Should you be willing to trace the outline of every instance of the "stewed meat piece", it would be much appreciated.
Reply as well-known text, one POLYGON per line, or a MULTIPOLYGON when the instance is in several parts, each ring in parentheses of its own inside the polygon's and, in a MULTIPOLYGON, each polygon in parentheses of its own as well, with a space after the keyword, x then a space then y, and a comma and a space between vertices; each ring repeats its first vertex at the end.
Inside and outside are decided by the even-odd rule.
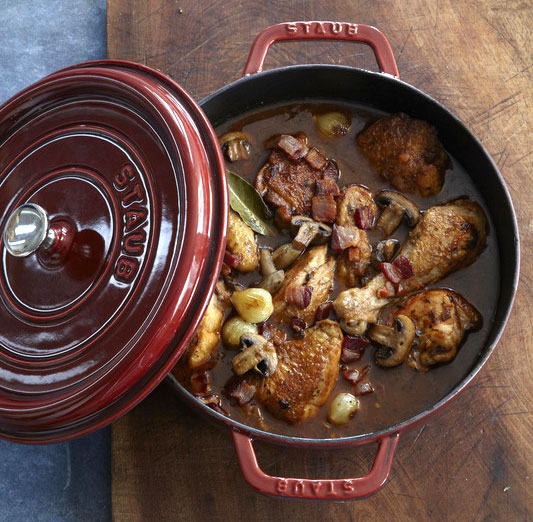
POLYGON ((426 211, 400 251, 398 256, 408 259, 413 275, 400 281, 392 295, 386 295, 381 291, 390 282, 383 273, 376 276, 363 288, 353 288, 341 292, 334 302, 334 307, 338 316, 350 324, 360 324, 359 329, 364 331, 367 323, 376 323, 381 309, 394 295, 402 296, 422 288, 441 279, 449 273, 471 264, 486 246, 487 222, 484 212, 478 204, 467 198, 462 198, 443 205, 432 207, 426 211))
POLYGON ((307 324, 312 323, 319 305, 328 300, 332 285, 335 268, 335 258, 327 252, 327 244, 308 249, 304 254, 285 275, 283 284, 273 298, 274 312, 272 317, 274 321, 289 326, 295 317, 303 320, 307 324))
POLYGON ((357 143, 362 153, 377 173, 387 180, 398 190, 408 193, 415 193, 423 197, 440 193, 444 181, 445 171, 450 165, 450 161, 442 145, 437 138, 437 130, 425 121, 413 119, 402 112, 379 119, 360 133, 357 137, 357 143))
POLYGON ((238 256, 236 269, 242 272, 250 272, 257 269, 259 264, 259 258, 255 235, 253 230, 247 225, 237 213, 230 209, 228 222, 227 237, 227 248, 233 255, 238 256))
POLYGON ((338 374, 343 335, 337 321, 324 320, 319 322, 313 327, 306 330, 303 339, 294 339, 282 342, 276 345, 278 364, 277 370, 271 377, 263 378, 253 375, 249 377, 257 389, 255 397, 257 401, 277 417, 294 424, 315 416, 320 408, 327 400, 335 384, 338 374))
POLYGON ((339 175, 338 170, 334 162, 325 158, 316 148, 309 147, 304 136, 281 135, 264 166, 260 170, 255 181, 255 187, 268 203, 276 207, 276 222, 281 226, 287 226, 293 215, 305 215, 310 216, 313 211, 313 217, 316 221, 331 222, 335 219, 336 209, 335 200, 331 193, 331 183, 327 194, 317 193, 317 181, 326 180, 335 183, 339 175))
POLYGON ((370 190, 360 185, 350 185, 343 188, 338 203, 338 210, 336 218, 336 226, 333 233, 337 235, 353 235, 355 244, 347 248, 339 257, 337 265, 337 276, 349 287, 354 287, 369 267, 371 258, 371 248, 368 241, 366 230, 373 228, 378 211, 370 190))
POLYGON ((212 296, 205 313, 195 334, 188 348, 188 366, 192 369, 202 367, 209 363, 212 363, 220 341, 220 333, 224 317, 225 310, 228 306, 216 291, 212 296))
POLYGON ((383 311, 380 318, 380 324, 392 325, 395 317, 401 315, 409 317, 415 326, 417 332, 417 336, 406 363, 420 371, 426 371, 433 365, 453 360, 460 344, 467 331, 478 329, 482 324, 481 314, 463 296, 451 290, 444 288, 439 288, 420 292, 404 299, 383 311))

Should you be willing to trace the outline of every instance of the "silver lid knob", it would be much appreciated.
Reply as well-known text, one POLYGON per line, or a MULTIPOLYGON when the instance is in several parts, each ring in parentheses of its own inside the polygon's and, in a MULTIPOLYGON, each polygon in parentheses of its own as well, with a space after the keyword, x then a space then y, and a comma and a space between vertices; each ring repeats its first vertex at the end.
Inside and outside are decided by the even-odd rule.
POLYGON ((44 209, 38 205, 34 204, 24 204, 16 209, 9 217, 4 232, 4 241, 7 251, 12 255, 18 257, 27 257, 33 253, 41 247, 47 249, 54 243, 55 237, 55 232, 50 226, 48 215, 44 209))

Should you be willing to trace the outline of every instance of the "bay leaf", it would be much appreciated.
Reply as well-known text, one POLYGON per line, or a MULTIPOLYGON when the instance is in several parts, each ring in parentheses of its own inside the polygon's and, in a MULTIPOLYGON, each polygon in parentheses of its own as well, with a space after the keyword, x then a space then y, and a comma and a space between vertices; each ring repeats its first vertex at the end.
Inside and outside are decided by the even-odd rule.
POLYGON ((271 214, 264 200, 251 184, 235 173, 228 170, 226 171, 228 180, 230 207, 238 213, 245 223, 249 226, 256 232, 263 235, 274 235, 275 233, 272 225, 271 214))

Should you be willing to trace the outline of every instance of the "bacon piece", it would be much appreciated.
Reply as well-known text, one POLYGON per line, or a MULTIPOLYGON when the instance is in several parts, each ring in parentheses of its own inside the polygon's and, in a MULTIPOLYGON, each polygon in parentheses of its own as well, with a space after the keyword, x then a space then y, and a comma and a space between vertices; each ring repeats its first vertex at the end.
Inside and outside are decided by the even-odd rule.
POLYGON ((323 178, 325 179, 329 179, 336 182, 339 178, 340 176, 340 172, 338 167, 335 161, 330 159, 326 164, 326 165, 323 171, 323 178))
POLYGON ((284 151, 291 160, 296 161, 301 159, 306 156, 309 150, 304 142, 290 135, 281 135, 281 136, 277 144, 278 148, 284 151))
POLYGON ((293 317, 291 321, 291 327, 295 333, 302 334, 306 327, 306 322, 302 319, 298 317, 293 317))
POLYGON ((372 210, 372 208, 368 205, 362 207, 355 210, 355 217, 356 223, 359 228, 363 230, 368 230, 373 228, 374 224, 374 216, 372 210))
POLYGON ((333 224, 331 246, 335 252, 340 252, 351 247, 355 247, 359 245, 363 232, 354 225, 348 225, 344 226, 333 224))
POLYGON ((341 360, 344 362, 352 362, 360 359, 370 342, 366 337, 360 336, 355 336, 345 335, 343 341, 342 345, 341 360))
POLYGON ((310 305, 313 288, 309 286, 305 285, 290 285, 286 288, 285 295, 285 299, 288 304, 293 304, 302 310, 308 307, 310 305))
POLYGON ((374 389, 370 382, 366 381, 361 381, 361 380, 356 383, 356 384, 353 390, 354 395, 357 396, 369 394, 374 392, 374 389))
POLYGON ((315 319, 316 321, 320 321, 328 318, 333 305, 332 301, 325 301, 319 305, 315 314, 315 319))
POLYGON ((198 397, 199 400, 206 405, 217 412, 229 417, 229 413, 222 407, 221 400, 219 396, 215 394, 211 394, 203 397, 198 397))
POLYGON ((206 395, 211 392, 211 382, 210 375, 205 371, 191 373, 190 379, 190 384, 194 395, 196 396, 200 395, 202 396, 206 395))
POLYGON ((367 375, 370 369, 370 365, 366 365, 361 368, 350 368, 344 365, 341 366, 343 377, 353 385, 355 385, 362 379, 367 375))
POLYGON ((224 256, 224 261, 228 266, 232 268, 236 268, 241 263, 242 259, 242 254, 234 254, 232 253, 228 250, 226 250, 224 256))
POLYGON ((317 195, 312 198, 312 215, 314 220, 320 222, 331 223, 335 221, 337 210, 337 206, 334 197, 331 195, 317 195))
POLYGON ((227 384, 222 392, 234 402, 240 405, 248 403, 254 397, 256 390, 255 385, 251 384, 244 379, 231 379, 227 384))
POLYGON ((316 195, 331 195, 335 197, 341 194, 340 190, 336 182, 330 179, 317 179, 316 182, 316 195))
POLYGON ((413 277, 414 271, 412 266, 408 258, 404 256, 401 256, 396 259, 392 263, 399 275, 400 279, 404 280, 413 277))
POLYGON ((382 272, 385 276, 392 284, 397 285, 403 280, 411 278, 414 274, 414 272, 410 262, 406 257, 401 256, 392 263, 384 262, 379 264, 382 272))
POLYGON ((380 263, 380 268, 385 277, 388 281, 394 285, 397 285, 401 280, 399 272, 393 264, 385 262, 380 263))
POLYGON ((310 149, 305 157, 305 159, 310 166, 316 169, 321 170, 326 163, 326 158, 314 147, 310 149))

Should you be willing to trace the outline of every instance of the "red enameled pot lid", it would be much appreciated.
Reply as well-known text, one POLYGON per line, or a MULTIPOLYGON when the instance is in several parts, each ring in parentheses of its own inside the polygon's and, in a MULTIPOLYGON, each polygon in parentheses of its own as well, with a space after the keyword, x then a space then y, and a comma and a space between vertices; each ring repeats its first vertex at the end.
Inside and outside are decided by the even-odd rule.
POLYGON ((214 287, 224 251, 228 203, 224 163, 214 131, 197 105, 179 86, 161 74, 143 66, 126 62, 102 61, 75 66, 56 73, 31 86, 0 107, 0 411, 0 437, 21 442, 53 442, 77 436, 106 425, 139 402, 165 377, 186 347, 201 318, 214 287), (40 226, 42 234, 37 251, 19 258, 34 237, 40 226))

